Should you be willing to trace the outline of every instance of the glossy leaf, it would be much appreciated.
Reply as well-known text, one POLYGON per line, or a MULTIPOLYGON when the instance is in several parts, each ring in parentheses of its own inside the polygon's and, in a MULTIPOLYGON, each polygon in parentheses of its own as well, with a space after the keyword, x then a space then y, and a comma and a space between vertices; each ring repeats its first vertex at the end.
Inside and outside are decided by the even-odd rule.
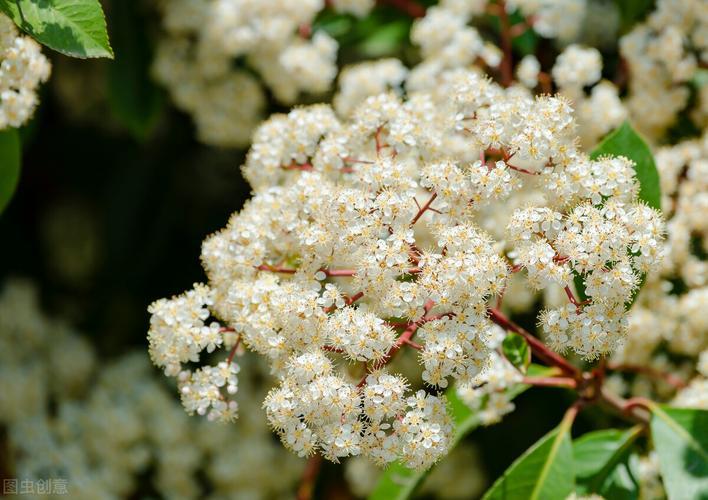
POLYGON ((565 500, 575 489, 575 480, 573 450, 570 434, 572 419, 566 417, 559 426, 551 431, 537 442, 512 464, 484 496, 482 500, 565 500))
POLYGON ((81 58, 114 57, 108 38, 105 19, 99 0, 0 0, 0 9, 12 19, 21 29, 46 46, 68 56, 81 58))
MULTIPOLYGON (((369 496, 369 500, 402 500, 410 498, 423 481, 430 471, 418 471, 410 469, 399 463, 393 463, 385 470, 373 491, 369 496)), ((451 387, 445 392, 448 400, 448 410, 452 416, 456 427, 450 449, 457 445, 461 440, 473 430, 481 425, 479 413, 474 412, 458 397, 455 388, 451 387)), ((552 369, 537 365, 531 364, 528 369, 530 375, 544 376, 550 374, 552 369)), ((512 399, 531 387, 529 385, 519 384, 508 390, 509 395, 512 399)))
POLYGON ((520 370, 522 373, 526 373, 528 367, 531 361, 531 351, 525 339, 520 335, 513 333, 509 333, 502 343, 502 351, 507 360, 520 370))
POLYGON ((12 127, 4 130, 0 131, 0 214, 2 213, 13 196, 19 180, 21 164, 21 146, 18 131, 12 127))
POLYGON ((624 431, 614 429, 610 429, 591 432, 584 435, 573 443, 573 451, 577 481, 582 487, 583 492, 592 493, 601 493, 613 482, 610 478, 618 474, 617 481, 624 481, 624 471, 619 472, 615 471, 627 457, 631 451, 632 446, 642 430, 641 426, 637 426, 624 431))
POLYGON ((654 445, 658 455, 663 483, 670 499, 708 499, 708 411, 695 409, 675 408, 664 406, 652 405, 651 430, 654 445))

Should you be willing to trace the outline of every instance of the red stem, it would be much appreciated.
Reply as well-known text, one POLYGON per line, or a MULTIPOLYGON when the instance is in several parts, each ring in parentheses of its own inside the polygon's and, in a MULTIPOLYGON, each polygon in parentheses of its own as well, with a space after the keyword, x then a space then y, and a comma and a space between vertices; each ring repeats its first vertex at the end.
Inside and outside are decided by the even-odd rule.
POLYGON ((524 337, 531 347, 534 354, 539 358, 549 364, 557 366, 565 373, 574 377, 578 377, 581 373, 576 367, 571 364, 564 358, 548 348, 544 343, 521 327, 510 320, 500 311, 489 307, 488 312, 492 321, 503 328, 518 334, 524 337))
POLYGON ((317 479, 322 463, 322 459, 321 455, 315 454, 310 457, 305 467, 301 481, 296 496, 297 500, 308 500, 312 499, 317 479))
POLYGON ((503 56, 500 66, 501 76, 501 82, 504 87, 509 87, 513 82, 513 63, 512 42, 511 27, 504 0, 498 0, 498 13, 500 21, 500 33, 503 56))
POLYGON ((681 379, 670 373, 655 369, 649 366, 636 365, 630 364, 620 364, 610 363, 607 367, 609 370, 616 371, 632 372, 646 375, 650 377, 663 380, 675 388, 680 390, 688 385, 681 379))
POLYGON ((561 387, 574 389, 577 388, 577 383, 574 378, 562 377, 524 377, 523 383, 536 386, 555 387, 561 387))
POLYGON ((241 341, 241 336, 239 335, 234 345, 231 350, 227 360, 227 365, 230 365, 233 360, 241 341))
POLYGON ((416 223, 420 218, 430 207, 432 203, 437 197, 437 193, 434 192, 426 203, 419 210, 411 222, 410 225, 411 226, 415 225, 416 223))

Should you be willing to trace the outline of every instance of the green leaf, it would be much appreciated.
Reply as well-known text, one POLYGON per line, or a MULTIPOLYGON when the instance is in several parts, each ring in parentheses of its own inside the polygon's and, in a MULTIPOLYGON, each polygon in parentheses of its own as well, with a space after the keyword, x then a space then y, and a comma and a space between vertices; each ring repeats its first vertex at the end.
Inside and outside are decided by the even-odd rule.
POLYGON ((116 61, 109 68, 109 84, 108 101, 111 110, 116 117, 131 133, 136 139, 143 141, 148 138, 159 120, 164 103, 163 95, 149 77, 149 70, 152 59, 152 53, 144 22, 137 11, 136 3, 131 1, 121 1, 113 4, 110 13, 112 39, 117 56, 116 61))
POLYGON ((631 126, 628 122, 624 122, 621 126, 607 136, 590 154, 592 160, 604 155, 623 156, 628 158, 635 163, 636 176, 640 185, 639 198, 652 208, 661 210, 661 196, 659 175, 650 149, 644 140, 631 126))
POLYGON ((666 406, 652 405, 651 429, 654 446, 658 455, 663 483, 670 499, 708 499, 708 411, 695 409, 673 408, 666 406))
POLYGON ((698 68, 695 72, 692 81, 693 85, 698 89, 708 84, 708 69, 698 68))
POLYGON ((18 131, 12 127, 4 130, 0 131, 0 214, 3 212, 13 195, 18 183, 19 179, 21 164, 21 148, 18 131))
POLYGON ((9 16, 21 29, 46 46, 68 56, 80 58, 114 57, 108 38, 105 19, 99 0, 0 0, 0 10, 9 16))
MULTIPOLYGON (((369 496, 369 500, 404 500, 410 498, 423 481, 430 471, 418 471, 410 469, 397 462, 390 465, 381 476, 375 488, 369 496)), ((457 395, 455 388, 451 387, 445 392, 448 400, 448 410, 452 416, 456 429, 451 444, 450 449, 454 448, 461 440, 473 430, 481 425, 479 413, 473 412, 457 395)), ((532 364, 528 367, 529 374, 540 376, 548 375, 552 369, 538 365, 532 364)), ((506 391, 512 399, 528 389, 529 385, 519 384, 506 391)))
POLYGON ((622 30, 625 31, 629 29, 646 16, 647 14, 652 8, 654 4, 653 0, 615 0, 615 3, 620 13, 622 30))
POLYGON ((484 495, 483 500, 563 500, 575 490, 575 478, 573 458, 573 449, 570 434, 572 420, 567 413, 560 425, 551 431, 537 442, 515 461, 484 495))
POLYGON ((604 490, 609 478, 615 474, 615 470, 619 465, 629 454, 633 444, 642 431, 641 426, 636 426, 630 429, 623 431, 615 429, 610 429, 591 432, 584 435, 573 443, 573 451, 577 482, 583 486, 583 491, 587 493, 600 493, 604 490))
POLYGON ((531 351, 526 341, 522 336, 515 333, 509 333, 502 343, 502 350, 504 355, 510 363, 519 369, 522 373, 526 373, 527 369, 531 362, 531 351))
POLYGON ((406 20, 396 20, 380 27, 364 40, 359 46, 359 50, 367 57, 381 57, 390 55, 396 53, 408 37, 410 26, 410 21, 406 20))
POLYGON ((615 500, 638 500, 640 487, 638 479, 639 475, 638 470, 638 458, 635 454, 631 456, 616 466, 605 481, 601 489, 599 494, 604 498, 615 500))

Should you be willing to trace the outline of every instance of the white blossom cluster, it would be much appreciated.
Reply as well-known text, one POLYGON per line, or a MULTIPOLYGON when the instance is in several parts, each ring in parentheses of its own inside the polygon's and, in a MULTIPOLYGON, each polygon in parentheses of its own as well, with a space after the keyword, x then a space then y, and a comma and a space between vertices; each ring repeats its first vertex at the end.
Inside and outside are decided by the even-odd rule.
MULTIPOLYGON (((242 172, 254 189, 254 196, 223 230, 205 239, 201 256, 209 283, 172 300, 155 302, 149 335, 153 360, 174 375, 201 350, 219 346, 213 334, 220 331, 267 358, 279 382, 264 403, 270 423, 286 446, 302 456, 318 452, 333 461, 360 454, 381 465, 399 459, 411 467, 426 468, 446 453, 452 425, 438 391, 454 379, 470 388, 487 379, 494 403, 487 420, 493 421, 510 408, 500 391, 518 379, 495 353, 500 333, 486 312, 503 292, 509 276, 525 269, 527 288, 571 287, 574 271, 586 280, 590 302, 572 300, 571 307, 543 313, 543 321, 559 349, 572 349, 589 359, 611 350, 625 334, 625 308, 644 270, 657 263, 663 230, 660 215, 637 201, 638 186, 631 161, 620 157, 591 160, 575 144, 573 111, 564 97, 532 97, 520 87, 504 89, 472 70, 458 69, 443 73, 430 90, 409 91, 405 101, 393 92, 371 96, 355 108, 350 119, 339 119, 327 104, 305 107, 271 117, 256 132, 242 172), (539 194, 510 216, 506 241, 497 241, 477 224, 489 207, 513 213, 505 203, 529 189, 539 194), (410 380, 387 369, 388 362, 402 349, 418 350, 420 376, 431 390, 412 392, 410 380), (206 325, 209 315, 218 318, 222 327, 206 325)), ((224 375, 199 391, 206 405, 223 396, 224 375)))
POLYGON ((201 350, 210 353, 223 344, 223 336, 218 323, 212 322, 207 326, 204 321, 210 316, 207 306, 213 304, 212 292, 205 285, 195 285, 194 289, 179 297, 168 300, 158 300, 150 306, 149 311, 152 315, 149 335, 150 347, 150 355, 155 364, 164 368, 165 374, 169 376, 176 376, 184 407, 191 414, 208 415, 210 420, 232 420, 237 417, 238 405, 230 396, 236 393, 238 388, 237 374, 240 367, 231 359, 220 362, 215 366, 204 366, 194 370, 182 367, 182 363, 199 362, 201 350))
POLYGON ((40 45, 28 36, 21 36, 12 20, 3 14, 0 14, 0 130, 10 127, 20 127, 30 119, 38 103, 37 89, 41 83, 45 82, 49 78, 51 67, 46 57, 42 54, 40 45))
POLYGON ((588 6, 587 0, 511 0, 506 3, 509 9, 519 8, 523 15, 533 18, 533 27, 536 32, 543 37, 557 39, 561 42, 567 42, 575 40, 578 36, 581 30, 588 6))
POLYGON ((274 441, 258 406, 265 393, 267 374, 255 358, 243 357, 251 375, 244 378, 241 389, 246 396, 242 402, 245 412, 238 428, 189 418, 160 379, 156 379, 145 352, 132 352, 110 360, 100 360, 87 340, 61 322, 45 316, 39 307, 35 289, 26 282, 8 281, 0 295, 0 397, 0 430, 3 434, 4 473, 19 480, 66 480, 67 497, 80 500, 94 500, 98 498, 129 498, 149 490, 162 497, 187 500, 201 498, 283 498, 294 489, 304 464, 274 441), (278 481, 272 481, 272 466, 277 463, 278 481))
POLYGON ((655 11, 650 14, 645 22, 638 25, 620 40, 620 50, 629 72, 629 95, 626 105, 635 121, 644 133, 653 137, 659 136, 674 122, 678 113, 687 106, 690 95, 689 83, 700 66, 708 63, 708 6, 704 0, 657 0, 655 11))
MULTIPOLYGON (((501 72, 502 52, 498 46, 484 39, 473 23, 486 12, 499 17, 498 4, 484 0, 470 1, 448 0, 428 9, 425 16, 414 23, 411 33, 411 41, 420 47, 423 61, 408 71, 396 58, 355 64, 344 69, 339 78, 339 91, 334 100, 335 110, 342 116, 349 116, 366 97, 389 90, 402 92, 404 79, 408 91, 431 90, 447 70, 475 66, 493 72, 501 72)), ((627 119, 627 111, 620 98, 617 86, 611 82, 601 79, 602 59, 598 49, 574 43, 588 23, 585 0, 506 2, 507 15, 517 11, 526 17, 527 28, 545 37, 554 38, 561 45, 567 44, 547 74, 543 72, 540 62, 534 55, 527 55, 517 62, 514 72, 519 83, 530 90, 551 93, 553 83, 564 96, 572 101, 579 134, 583 147, 591 147, 603 136, 627 119)))
POLYGON ((619 90, 615 84, 606 80, 601 80, 602 72, 602 56, 596 48, 583 46, 578 44, 570 44, 558 55, 549 75, 543 74, 538 59, 533 55, 528 55, 521 59, 516 68, 516 77, 522 85, 530 89, 549 87, 551 80, 556 84, 559 92, 573 103, 576 112, 575 116, 578 124, 578 131, 583 147, 592 147, 603 136, 621 124, 627 117, 628 113, 619 96, 619 90), (541 85, 541 77, 547 78, 545 85, 541 85), (588 87, 590 92, 586 93, 588 87))
MULTIPOLYGON (((483 425, 489 425, 499 422, 505 414, 509 413, 515 409, 508 390, 521 382, 523 378, 520 372, 503 356, 494 351, 489 354, 491 359, 488 369, 467 381, 457 386, 457 394, 470 408, 477 412, 483 425)), ((500 345, 504 335, 500 335, 498 342, 500 345)))
MULTIPOLYGON (((278 101, 290 105, 303 93, 322 93, 329 89, 337 74, 337 42, 321 29, 311 33, 312 23, 319 12, 325 8, 325 0, 157 0, 165 33, 158 46, 153 68, 155 79, 168 89, 176 105, 193 116, 200 140, 210 144, 226 146, 242 146, 248 144, 252 131, 261 120, 266 98, 262 82, 278 101)), ((335 0, 329 3, 335 10, 363 16, 372 8, 373 0, 335 0)))
POLYGON ((412 88, 429 87, 432 80, 442 72, 454 68, 465 68, 480 62, 487 67, 496 68, 501 64, 502 52, 496 45, 484 40, 478 30, 470 24, 487 12, 500 17, 498 10, 503 5, 507 16, 516 11, 526 18, 529 27, 541 36, 558 40, 564 44, 578 37, 585 17, 586 0, 514 0, 503 3, 493 2, 486 0, 442 0, 439 4, 427 10, 425 17, 415 22, 411 34, 411 40, 421 48, 423 62, 412 70, 409 84, 412 88))
POLYGON ((661 180, 663 212, 667 215, 666 257, 662 265, 647 274, 647 281, 628 317, 629 327, 626 343, 613 356, 611 361, 619 365, 648 368, 657 373, 669 373, 682 383, 691 382, 685 387, 677 387, 663 380, 637 376, 628 386, 624 378, 616 377, 620 393, 669 400, 679 406, 708 408, 705 395, 708 372, 708 321, 704 312, 708 304, 708 263, 705 258, 708 247, 708 226, 703 215, 708 207, 708 184, 706 180, 708 165, 708 135, 699 139, 687 140, 677 145, 658 149, 655 156, 661 180))

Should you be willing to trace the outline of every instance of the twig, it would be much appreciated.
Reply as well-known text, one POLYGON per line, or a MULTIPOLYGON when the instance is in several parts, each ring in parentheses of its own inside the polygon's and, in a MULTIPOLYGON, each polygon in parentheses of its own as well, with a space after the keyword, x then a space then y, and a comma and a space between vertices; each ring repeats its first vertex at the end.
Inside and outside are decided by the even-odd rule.
POLYGON ((316 483, 322 464, 322 456, 316 453, 309 458, 305 467, 301 481, 296 496, 297 500, 308 500, 312 499, 316 483))
POLYGON ((632 372, 646 375, 650 377, 662 380, 677 389, 681 389, 687 386, 686 382, 670 373, 661 371, 648 366, 625 364, 609 363, 607 368, 612 371, 632 372))
POLYGON ((524 378, 522 383, 536 386, 553 387, 561 387, 573 389, 577 388, 577 383, 574 378, 564 377, 538 377, 530 376, 524 378))
POLYGON ((579 370, 564 358, 548 348, 544 343, 524 329, 507 318, 499 309, 489 308, 488 311, 491 320, 503 328, 523 336, 529 344, 536 356, 549 364, 557 366, 565 373, 577 378, 580 374, 579 370))
POLYGON ((498 0, 498 12, 500 23, 500 33, 503 56, 500 66, 501 74, 501 82, 504 87, 509 87, 513 82, 513 63, 512 42, 511 27, 504 0, 498 0))
POLYGON ((411 222, 410 225, 411 226, 415 225, 416 223, 425 212, 426 211, 430 208, 430 206, 437 196, 437 193, 434 192, 426 203, 419 210, 411 222))

